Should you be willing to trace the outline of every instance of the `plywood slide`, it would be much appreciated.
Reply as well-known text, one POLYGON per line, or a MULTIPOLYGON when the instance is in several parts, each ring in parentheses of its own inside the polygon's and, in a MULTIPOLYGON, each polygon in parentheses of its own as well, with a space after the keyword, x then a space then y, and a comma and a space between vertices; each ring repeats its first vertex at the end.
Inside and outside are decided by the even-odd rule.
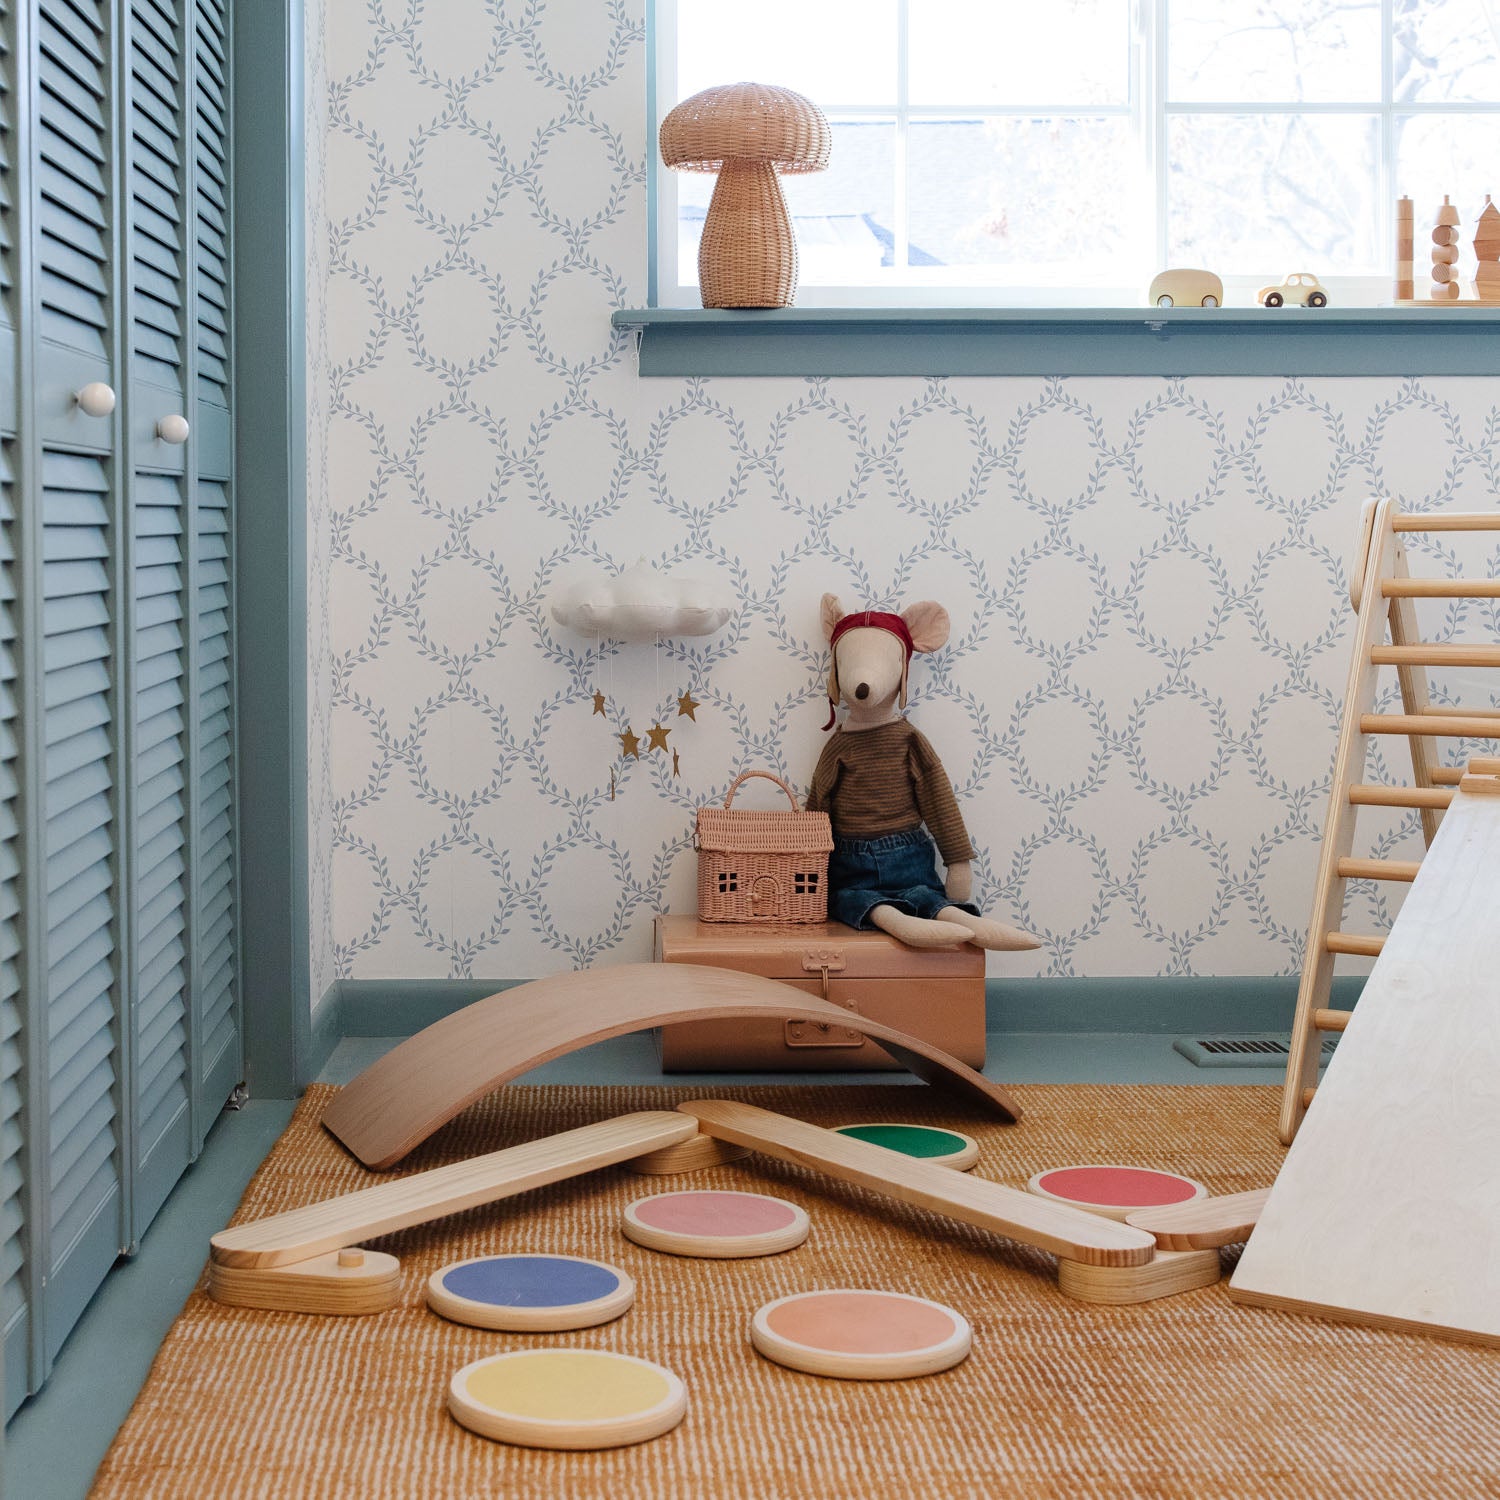
POLYGON ((1230 1284, 1235 1300, 1369 1324, 1438 1333, 1500 1347, 1500 907, 1500 779, 1492 775, 1465 776, 1378 959, 1230 1284))

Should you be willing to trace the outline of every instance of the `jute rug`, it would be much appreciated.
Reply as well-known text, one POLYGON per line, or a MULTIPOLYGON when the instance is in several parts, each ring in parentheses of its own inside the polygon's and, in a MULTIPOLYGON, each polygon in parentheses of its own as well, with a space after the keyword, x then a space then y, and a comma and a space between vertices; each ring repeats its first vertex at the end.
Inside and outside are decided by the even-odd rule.
MULTIPOLYGON (((162 1347, 146 1386, 100 1469, 93 1496, 403 1499, 545 1496, 571 1500, 940 1500, 1307 1497, 1500 1497, 1500 1353, 1233 1305, 1220 1285, 1129 1309, 1086 1306, 1057 1292, 1048 1256, 762 1157, 687 1178, 643 1178, 618 1167, 385 1239, 404 1264, 403 1303, 381 1316, 341 1319, 227 1309, 195 1291, 162 1347), (536 1248, 614 1260, 638 1280, 637 1306, 615 1324, 545 1339, 637 1354, 674 1368, 690 1389, 688 1418, 671 1434, 635 1447, 579 1455, 493 1444, 458 1427, 444 1410, 448 1376, 470 1360, 535 1341, 446 1323, 424 1308, 421 1286, 437 1266, 468 1255, 536 1248), (794 1291, 841 1284, 915 1292, 956 1307, 975 1325, 973 1354, 952 1371, 908 1382, 852 1383, 806 1376, 765 1362, 748 1344, 747 1323, 759 1304, 794 1291), (686 1183, 767 1189, 805 1205, 815 1227, 804 1247, 772 1258, 718 1263, 656 1254, 624 1241, 616 1225, 630 1198, 686 1183)), ((1027 1118, 1015 1128, 984 1122, 917 1086, 743 1088, 732 1095, 823 1124, 901 1118, 961 1127, 982 1141, 981 1175, 1018 1185, 1044 1167, 1108 1159, 1182 1171, 1225 1193, 1269 1183, 1283 1154, 1274 1137, 1275 1090, 1237 1087, 1028 1087, 1017 1090, 1027 1118)), ((475 1107, 403 1165, 413 1171, 601 1118, 713 1090, 512 1086, 475 1107)), ((315 1086, 248 1190, 238 1217, 260 1217, 366 1184, 368 1177, 316 1124, 332 1089, 315 1086)))

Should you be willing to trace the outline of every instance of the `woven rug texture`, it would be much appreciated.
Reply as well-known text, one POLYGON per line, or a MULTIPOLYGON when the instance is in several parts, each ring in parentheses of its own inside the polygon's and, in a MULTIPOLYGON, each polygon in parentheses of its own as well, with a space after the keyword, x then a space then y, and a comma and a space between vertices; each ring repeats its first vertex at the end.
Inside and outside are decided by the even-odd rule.
MULTIPOLYGON (((1048 1255, 805 1170, 758 1156, 685 1177, 644 1177, 616 1167, 371 1242, 402 1260, 402 1302, 375 1317, 316 1317, 218 1306, 198 1286, 168 1335, 143 1390, 97 1474, 92 1497, 416 1500, 541 1497, 557 1500, 1129 1500, 1210 1500, 1500 1497, 1500 1352, 1233 1305, 1224 1284, 1134 1307, 1102 1308, 1062 1296, 1048 1255), (447 1382, 457 1368, 484 1355, 545 1344, 619 1350, 670 1366, 689 1386, 689 1414, 675 1431, 642 1445, 589 1453, 544 1452, 492 1442, 462 1429, 445 1412, 447 1382), (953 1370, 912 1381, 859 1383, 813 1377, 770 1364, 751 1349, 747 1325, 761 1303, 796 1291, 839 1286, 892 1289, 932 1298, 964 1313, 975 1329, 972 1355, 953 1370), (617 1322, 573 1333, 520 1336, 451 1324, 426 1309, 422 1289, 431 1272, 457 1258, 519 1250, 576 1254, 618 1263, 637 1280, 637 1305, 617 1322), (804 1205, 814 1225, 806 1245, 776 1257, 720 1262, 658 1254, 625 1241, 617 1226, 627 1201, 683 1185, 764 1190, 804 1205)), ((965 1129, 982 1144, 978 1175, 1018 1186, 1044 1167, 1115 1161, 1187 1173, 1221 1194, 1269 1184, 1283 1155, 1274 1133, 1278 1090, 1253 1086, 1018 1087, 1024 1121, 1002 1126, 923 1086, 734 1088, 511 1086, 479 1102, 400 1166, 417 1171, 600 1119, 718 1093, 826 1125, 886 1119, 965 1129)), ((247 1190, 236 1223, 369 1185, 373 1178, 317 1124, 333 1088, 314 1085, 247 1190)))

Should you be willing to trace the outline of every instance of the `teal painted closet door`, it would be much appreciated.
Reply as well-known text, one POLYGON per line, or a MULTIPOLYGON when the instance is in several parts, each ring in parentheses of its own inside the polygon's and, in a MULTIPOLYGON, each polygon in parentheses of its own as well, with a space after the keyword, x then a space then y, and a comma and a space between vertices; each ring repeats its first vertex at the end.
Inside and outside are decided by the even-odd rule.
POLYGON ((132 1252, 242 1075, 236 966, 227 137, 225 0, 0 0, 0 302, 0 866, 0 1313, 4 1317, 7 1414, 44 1380, 62 1343, 117 1257, 132 1252), (90 417, 74 397, 90 381, 111 386, 119 400, 110 414, 90 417))
POLYGON ((28 1164, 32 1170, 29 1261, 33 1380, 50 1367, 65 1337, 127 1240, 127 1190, 123 1145, 129 1086, 122 947, 129 913, 120 899, 128 876, 121 826, 127 816, 118 666, 125 603, 122 444, 124 409, 92 417, 70 397, 90 381, 124 391, 121 363, 114 54, 119 30, 106 0, 41 0, 32 13, 35 100, 31 234, 21 250, 34 256, 38 408, 33 432, 23 432, 30 472, 22 510, 23 539, 40 557, 23 556, 22 593, 33 596, 22 622, 29 722, 22 749, 28 795, 35 802, 23 886, 27 974, 28 1164))
POLYGON ((233 664, 234 643, 231 556, 231 362, 228 19, 227 0, 198 0, 194 13, 192 91, 192 202, 196 417, 193 609, 195 726, 194 782, 195 858, 193 882, 195 1035, 194 1094, 200 1105, 194 1151, 220 1105, 243 1076, 242 1028, 237 979, 237 942, 233 664))

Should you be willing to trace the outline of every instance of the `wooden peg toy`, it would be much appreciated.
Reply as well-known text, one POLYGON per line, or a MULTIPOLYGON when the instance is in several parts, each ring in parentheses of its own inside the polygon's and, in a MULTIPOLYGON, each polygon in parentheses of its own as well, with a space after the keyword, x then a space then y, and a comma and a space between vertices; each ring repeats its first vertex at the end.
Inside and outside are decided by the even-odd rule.
POLYGON ((1484 206, 1477 219, 1473 247, 1477 260, 1475 279, 1475 296, 1484 301, 1500 301, 1500 209, 1496 208, 1490 195, 1486 193, 1484 206))
POLYGON ((1411 300, 1414 296, 1414 204, 1410 197, 1404 196, 1398 199, 1396 207, 1396 254, 1394 295, 1397 300, 1411 300))
POLYGON ((1456 299, 1460 294, 1458 269, 1459 217, 1457 208, 1451 204, 1449 196, 1445 195, 1432 232, 1432 278, 1434 285, 1431 295, 1436 299, 1456 299))

